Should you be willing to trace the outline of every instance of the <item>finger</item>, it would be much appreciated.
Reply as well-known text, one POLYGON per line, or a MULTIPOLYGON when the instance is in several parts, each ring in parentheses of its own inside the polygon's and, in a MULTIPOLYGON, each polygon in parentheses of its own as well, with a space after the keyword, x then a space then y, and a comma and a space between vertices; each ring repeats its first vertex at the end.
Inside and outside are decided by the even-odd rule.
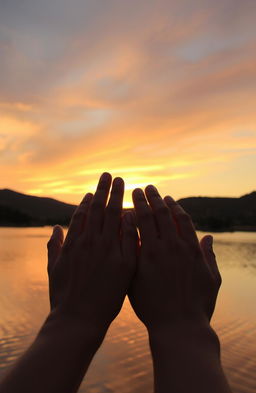
POLYGON ((83 231, 91 202, 93 197, 93 194, 89 193, 87 193, 80 204, 75 211, 72 217, 68 232, 65 241, 65 245, 69 243, 71 241, 79 236, 83 231))
POLYGON ((212 244, 213 246, 213 237, 210 235, 205 235, 200 241, 200 246, 202 251, 205 258, 205 260, 210 270, 217 281, 217 282, 220 287, 221 283, 221 276, 218 267, 215 254, 214 255, 212 244))
POLYGON ((99 234, 102 230, 104 218, 104 214, 107 200, 108 197, 112 179, 110 174, 106 172, 102 174, 98 183, 97 189, 95 193, 89 210, 88 217, 88 233, 93 234, 91 235, 99 234))
POLYGON ((190 216, 188 215, 182 207, 169 196, 166 196, 164 199, 172 214, 175 221, 177 227, 177 231, 183 239, 189 243, 198 245, 198 240, 193 223, 190 216))
POLYGON ((58 257, 61 251, 63 245, 64 239, 64 232, 61 226, 57 225, 55 225, 53 229, 52 235, 47 244, 48 254, 48 272, 51 272, 56 263, 58 257))
POLYGON ((176 230, 176 226, 173 220, 172 214, 171 214, 170 210, 167 205, 161 197, 157 189, 152 185, 147 186, 145 191, 147 198, 155 216, 157 223, 158 229, 160 233, 160 237, 168 239, 169 242, 171 240, 175 241, 177 235, 176 230))
POLYGON ((148 204, 143 191, 138 188, 134 190, 132 195, 139 228, 141 240, 142 242, 149 243, 158 236, 157 230, 154 219, 153 215, 152 210, 148 204))
POLYGON ((124 191, 124 182, 122 178, 118 177, 114 179, 112 186, 109 202, 105 211, 105 216, 103 233, 107 236, 116 236, 120 234, 120 228, 122 208, 123 199, 124 191))
POLYGON ((134 220, 132 212, 127 212, 122 219, 121 243, 122 247, 122 251, 125 261, 130 264, 130 268, 135 272, 136 266, 136 261, 139 244, 139 240, 136 226, 134 220))

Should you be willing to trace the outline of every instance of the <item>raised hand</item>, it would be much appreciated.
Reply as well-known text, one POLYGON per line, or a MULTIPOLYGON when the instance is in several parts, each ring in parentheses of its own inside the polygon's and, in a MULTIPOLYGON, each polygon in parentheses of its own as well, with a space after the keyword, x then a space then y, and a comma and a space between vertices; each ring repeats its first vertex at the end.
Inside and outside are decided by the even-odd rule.
POLYGON ((84 323, 97 327, 107 327, 119 312, 136 268, 136 232, 133 227, 130 218, 130 213, 126 214, 121 223, 122 204, 124 189, 124 181, 120 178, 114 179, 108 205, 107 201, 111 185, 111 175, 104 172, 99 182, 95 195, 87 194, 74 214, 65 241, 62 229, 57 225, 48 244, 48 268, 50 292, 50 299, 52 310, 66 317, 76 318, 84 323))
POLYGON ((213 312, 217 295, 221 282, 220 275, 213 252, 210 245, 212 236, 205 236, 199 244, 191 219, 186 212, 170 197, 162 199, 154 186, 147 186, 146 191, 147 200, 142 190, 136 189, 133 194, 133 199, 137 217, 141 240, 141 245, 136 276, 133 282, 129 295, 133 307, 138 316, 148 328, 172 325, 178 323, 201 320, 210 319, 213 312))
POLYGON ((114 179, 108 204, 107 202, 112 180, 108 173, 104 173, 99 182, 95 195, 87 194, 73 216, 65 241, 63 231, 60 226, 56 226, 48 245, 48 267, 51 311, 34 342, 9 372, 0 384, 0 393, 17 393, 21 392, 32 393, 76 393, 93 356, 101 344, 109 325, 116 316, 120 310, 135 270, 137 235, 129 213, 121 220, 124 185, 122 178, 114 179))
POLYGON ((129 299, 137 315, 148 329, 151 350, 153 358, 156 393, 174 392, 185 393, 189 392, 194 393, 229 393, 230 389, 225 378, 220 361, 220 349, 218 337, 209 324, 215 305, 217 294, 221 283, 221 279, 214 254, 211 247, 212 236, 205 236, 199 244, 190 216, 170 197, 161 198, 155 187, 149 186, 145 190, 146 198, 142 190, 136 189, 133 193, 133 198, 140 235, 141 244, 138 250, 137 272, 129 290, 129 299))

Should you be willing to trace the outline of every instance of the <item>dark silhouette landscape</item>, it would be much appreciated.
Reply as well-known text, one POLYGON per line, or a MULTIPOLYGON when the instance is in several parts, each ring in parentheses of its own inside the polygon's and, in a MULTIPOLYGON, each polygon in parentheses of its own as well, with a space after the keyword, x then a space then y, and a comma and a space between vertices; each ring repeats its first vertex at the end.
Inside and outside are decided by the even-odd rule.
MULTIPOLYGON (((183 198, 178 201, 185 210, 192 218, 197 230, 208 231, 256 231, 256 190, 248 194, 238 198, 220 197, 193 197, 183 198)), ((76 207, 75 205, 65 203, 51 198, 39 197, 24 194, 8 189, 2 189, 0 192, 0 226, 19 227, 43 226, 59 224, 64 226, 68 226, 72 215, 76 207)))

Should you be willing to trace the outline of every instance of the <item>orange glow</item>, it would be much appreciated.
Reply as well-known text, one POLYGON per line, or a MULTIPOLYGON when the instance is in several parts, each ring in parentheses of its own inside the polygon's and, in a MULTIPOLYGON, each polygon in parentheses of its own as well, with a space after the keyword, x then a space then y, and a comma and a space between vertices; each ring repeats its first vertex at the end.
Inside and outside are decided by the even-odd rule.
POLYGON ((256 58, 254 34, 250 27, 254 25, 254 14, 242 2, 236 5, 240 23, 232 25, 220 5, 214 3, 214 14, 211 2, 205 2, 204 9, 196 6, 191 9, 180 2, 151 3, 142 1, 141 6, 128 19, 125 2, 105 13, 93 13, 93 24, 78 20, 80 15, 91 15, 86 2, 80 3, 70 12, 68 3, 58 9, 58 17, 53 25, 46 15, 51 3, 46 0, 43 29, 32 29, 43 21, 33 13, 20 25, 12 26, 13 21, 6 16, 6 37, 3 42, 4 64, 1 73, 0 118, 0 159, 1 187, 35 195, 46 196, 77 204, 86 192, 94 192, 100 174, 104 171, 124 178, 126 185, 124 206, 130 206, 132 189, 154 183, 163 195, 170 194, 176 199, 193 195, 238 196, 255 190, 256 144, 256 114, 255 109, 256 93, 251 81, 255 80, 256 58), (63 21, 68 19, 73 28, 68 28, 63 21), (141 23, 141 14, 148 23, 141 23))

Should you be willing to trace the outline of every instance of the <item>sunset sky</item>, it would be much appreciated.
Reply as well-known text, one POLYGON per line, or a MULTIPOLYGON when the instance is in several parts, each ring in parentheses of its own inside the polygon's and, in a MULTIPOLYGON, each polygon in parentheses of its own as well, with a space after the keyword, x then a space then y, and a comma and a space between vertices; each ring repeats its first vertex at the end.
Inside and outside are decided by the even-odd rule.
POLYGON ((150 183, 156 184, 163 195, 169 194, 176 198, 201 195, 208 196, 240 196, 256 189, 256 0, 170 0, 166 1, 88 0, 1 0, 0 8, 0 187, 40 196, 48 196, 71 203, 78 203, 86 191, 94 191, 98 176, 106 170, 117 176, 122 176, 126 182, 125 207, 129 204, 131 190, 138 186, 143 187, 150 183))

